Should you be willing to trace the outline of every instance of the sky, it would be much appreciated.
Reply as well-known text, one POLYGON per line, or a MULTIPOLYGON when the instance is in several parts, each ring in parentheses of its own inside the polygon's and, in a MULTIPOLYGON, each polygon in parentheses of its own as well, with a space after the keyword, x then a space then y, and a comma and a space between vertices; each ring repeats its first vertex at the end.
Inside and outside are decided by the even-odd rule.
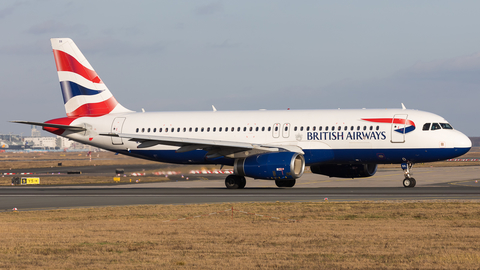
POLYGON ((137 111, 210 111, 213 104, 218 110, 308 109, 401 108, 401 102, 408 108, 436 113, 448 120, 454 127, 469 136, 480 136, 478 121, 480 94, 480 15, 480 1, 283 1, 279 0, 251 1, 67 1, 45 0, 41 1, 0 1, 0 133, 30 135, 30 126, 9 123, 10 120, 44 121, 66 116, 49 38, 72 38, 116 98, 124 107, 137 111))

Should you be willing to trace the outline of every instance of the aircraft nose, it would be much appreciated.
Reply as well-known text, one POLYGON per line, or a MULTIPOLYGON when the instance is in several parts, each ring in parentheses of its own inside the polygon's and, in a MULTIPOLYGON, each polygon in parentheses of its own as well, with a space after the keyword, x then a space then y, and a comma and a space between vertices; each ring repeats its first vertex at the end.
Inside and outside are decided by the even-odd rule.
POLYGON ((470 139, 465 135, 464 134, 459 132, 459 134, 455 137, 455 141, 454 142, 455 148, 466 148, 470 149, 472 147, 472 143, 470 139))

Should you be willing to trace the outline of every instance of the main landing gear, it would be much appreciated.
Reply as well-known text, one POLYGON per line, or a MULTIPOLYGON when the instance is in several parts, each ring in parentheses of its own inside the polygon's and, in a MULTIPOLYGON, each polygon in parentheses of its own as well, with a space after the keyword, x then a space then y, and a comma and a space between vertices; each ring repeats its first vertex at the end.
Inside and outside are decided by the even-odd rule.
POLYGON ((228 175, 225 180, 225 184, 228 189, 242 189, 244 188, 246 184, 246 180, 245 177, 236 175, 228 175))
POLYGON ((404 172, 405 178, 403 181, 404 188, 405 187, 409 188, 411 187, 415 187, 416 183, 416 180, 412 177, 410 176, 412 175, 410 172, 411 168, 413 167, 413 163, 409 162, 407 163, 402 163, 401 166, 404 172))
POLYGON ((275 180, 275 185, 276 183, 277 187, 293 187, 295 185, 296 181, 295 179, 291 180, 275 180))

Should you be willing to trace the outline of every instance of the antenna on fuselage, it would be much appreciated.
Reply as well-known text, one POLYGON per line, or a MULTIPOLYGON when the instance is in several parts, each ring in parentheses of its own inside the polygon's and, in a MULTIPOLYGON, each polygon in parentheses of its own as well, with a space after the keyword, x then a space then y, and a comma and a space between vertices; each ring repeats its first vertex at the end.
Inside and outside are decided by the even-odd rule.
POLYGON ((404 104, 402 103, 401 103, 403 111, 404 110, 406 110, 406 108, 404 104))

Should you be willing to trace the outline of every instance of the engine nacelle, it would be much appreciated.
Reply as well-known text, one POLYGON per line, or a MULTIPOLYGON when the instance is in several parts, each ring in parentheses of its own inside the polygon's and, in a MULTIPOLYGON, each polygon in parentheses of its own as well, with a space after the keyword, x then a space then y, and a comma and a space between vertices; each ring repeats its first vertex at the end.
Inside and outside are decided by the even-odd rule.
POLYGON ((234 163, 234 174, 237 175, 246 176, 258 179, 295 179, 301 177, 303 174, 305 166, 305 160, 302 154, 291 152, 276 152, 274 153, 267 153, 249 156, 245 158, 236 159, 234 163))
POLYGON ((311 172, 317 174, 326 175, 330 177, 349 178, 360 178, 373 176, 376 172, 377 168, 377 164, 319 164, 310 166, 311 172))

